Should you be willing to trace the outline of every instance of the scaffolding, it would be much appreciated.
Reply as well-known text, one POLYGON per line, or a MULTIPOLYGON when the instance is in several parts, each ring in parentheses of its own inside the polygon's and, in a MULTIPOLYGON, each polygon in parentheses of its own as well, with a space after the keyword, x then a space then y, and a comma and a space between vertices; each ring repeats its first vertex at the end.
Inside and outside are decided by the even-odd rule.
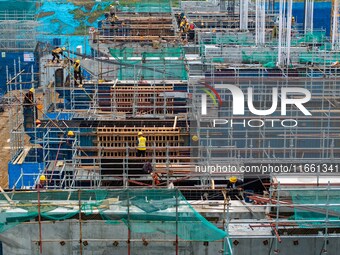
POLYGON ((176 254, 180 250, 185 254, 192 254, 205 247, 206 252, 218 252, 227 255, 235 254, 240 251, 267 251, 270 255, 284 251, 294 253, 302 250, 306 252, 318 250, 321 254, 336 250, 333 240, 339 237, 339 185, 337 177, 330 181, 329 176, 322 176, 324 181, 298 184, 293 176, 285 181, 279 178, 271 184, 267 183, 267 191, 261 194, 246 191, 236 200, 230 200, 230 189, 218 189, 215 194, 221 194, 223 199, 217 199, 211 193, 198 200, 187 200, 180 191, 173 189, 165 189, 83 190, 70 190, 58 191, 40 190, 32 192, 23 191, 2 192, 0 204, 4 215, 0 232, 6 232, 7 238, 23 239, 22 233, 31 233, 32 239, 25 239, 27 250, 34 250, 40 254, 58 244, 58 252, 73 246, 73 250, 83 254, 94 251, 102 251, 112 249, 112 245, 122 254, 135 254, 137 248, 139 255, 165 247, 176 254), (65 229, 71 230, 72 235, 65 234, 65 229), (208 217, 213 223, 207 221, 204 217, 208 217), (248 201, 244 203, 243 196, 248 201), (96 234, 99 229, 102 234, 96 234), (303 244, 307 238, 308 244, 303 244), (247 244, 254 243, 252 247, 247 244), (58 238, 54 238, 57 232, 58 238))
MULTIPOLYGON (((180 251, 191 252, 195 250, 194 246, 207 242, 219 244, 227 234, 219 228, 221 223, 216 226, 208 221, 195 210, 177 189, 165 190, 141 189, 137 190, 127 189, 124 190, 86 190, 52 191, 40 190, 32 192, 17 192, 1 193, 1 207, 11 207, 7 211, 3 211, 3 219, 1 223, 1 232, 7 231, 7 234, 25 228, 30 232, 30 228, 27 221, 31 221, 34 230, 31 235, 32 239, 25 246, 25 251, 32 250, 38 254, 44 254, 54 245, 62 246, 58 250, 72 250, 81 254, 100 250, 112 252, 112 247, 121 254, 143 254, 151 250, 159 251, 165 245, 178 255, 180 251), (52 222, 57 222, 61 230, 69 224, 69 229, 75 231, 73 237, 64 235, 60 232, 56 240, 55 235, 55 226, 52 222), (93 233, 103 228, 107 229, 99 235, 93 233)), ((18 232, 17 236, 21 236, 18 232)))
MULTIPOLYGON (((291 52, 290 62, 294 64, 294 68, 282 69, 276 66, 279 53, 279 42, 265 29, 266 39, 263 46, 252 47, 250 43, 255 41, 252 32, 217 32, 211 33, 198 29, 197 38, 200 44, 200 69, 193 68, 198 62, 187 60, 183 47, 130 46, 129 42, 135 35, 123 36, 128 43, 122 47, 118 41, 112 43, 107 56, 89 56, 77 55, 68 46, 67 58, 60 64, 50 63, 45 56, 42 60, 44 101, 40 126, 31 133, 31 141, 40 146, 42 166, 31 182, 31 188, 37 182, 40 174, 44 173, 50 181, 49 188, 77 188, 86 185, 92 188, 104 186, 155 186, 151 176, 143 171, 144 163, 136 155, 136 133, 143 130, 149 142, 146 160, 150 162, 153 170, 161 174, 163 186, 171 182, 188 184, 190 179, 198 188, 208 188, 216 180, 226 180, 226 174, 197 173, 197 167, 226 164, 235 167, 240 178, 245 177, 239 171, 241 167, 256 162, 297 162, 303 159, 317 161, 324 159, 334 162, 339 155, 339 133, 335 126, 339 122, 337 68, 331 65, 338 57, 338 53, 317 49, 322 43, 326 48, 327 42, 323 34, 297 35, 292 40, 298 47, 291 52), (279 126, 256 128, 237 128, 227 127, 215 128, 211 126, 212 119, 217 117, 228 118, 232 116, 231 97, 226 89, 219 91, 225 104, 219 108, 212 101, 208 102, 208 116, 200 116, 200 96, 205 84, 236 84, 245 91, 248 86, 254 87, 254 100, 260 109, 270 105, 272 88, 295 86, 308 89, 313 93, 312 118, 300 117, 298 109, 290 108, 287 115, 298 120, 302 127, 283 128, 279 126), (71 59, 84 58, 82 65, 91 75, 80 87, 74 80, 71 59), (66 135, 70 129, 77 135, 71 143, 66 135), (267 45, 274 48, 268 51, 267 45)), ((151 18, 141 17, 125 17, 136 24, 151 18)), ((214 15, 210 14, 202 17, 211 21, 214 15)), ((166 22, 170 24, 171 19, 165 16, 166 22)), ((103 42, 98 41, 98 50, 103 42)), ((191 51, 190 44, 185 50, 191 51)), ((24 180, 25 172, 19 179, 24 180)), ((290 18, 286 18, 288 28, 290 18)), ((249 123, 250 117, 244 120, 249 123)), ((21 184, 19 180, 14 186, 21 184)), ((220 14, 215 14, 217 20, 220 14)))
POLYGON ((339 18, 340 6, 340 2, 337 0, 332 0, 332 12, 331 19, 332 17, 331 32, 331 38, 332 48, 333 50, 337 50, 339 46, 339 18))
POLYGON ((31 11, 0 11, 0 32, 1 36, 0 43, 0 49, 4 51, 32 51, 35 49, 37 41, 36 40, 36 27, 38 26, 38 22, 36 20, 35 13, 31 11))

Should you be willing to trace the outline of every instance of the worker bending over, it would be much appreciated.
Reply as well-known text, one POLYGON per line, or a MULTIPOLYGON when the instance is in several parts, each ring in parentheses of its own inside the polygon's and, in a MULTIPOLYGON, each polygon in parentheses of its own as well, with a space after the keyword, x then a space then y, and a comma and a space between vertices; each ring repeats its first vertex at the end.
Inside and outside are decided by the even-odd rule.
POLYGON ((239 179, 235 176, 231 176, 229 179, 229 181, 227 183, 227 188, 232 189, 237 189, 238 187, 239 186, 243 184, 244 183, 240 180, 237 180, 239 179))
POLYGON ((144 137, 142 132, 138 132, 137 150, 137 156, 140 157, 145 157, 146 151, 146 143, 147 139, 144 137))
POLYGON ((34 88, 31 88, 25 95, 23 103, 24 109, 26 111, 32 111, 30 112, 34 113, 36 121, 38 118, 38 110, 35 104, 35 100, 34 96, 35 90, 34 88))
POLYGON ((54 62, 54 61, 57 57, 57 63, 59 63, 60 57, 60 55, 63 55, 63 51, 67 50, 66 49, 65 47, 61 48, 62 47, 55 47, 52 51, 52 57, 53 55, 52 62, 54 62))
POLYGON ((24 101, 24 105, 27 109, 27 107, 31 107, 34 106, 34 94, 35 90, 36 89, 32 88, 25 94, 24 101))
POLYGON ((73 66, 74 70, 74 83, 77 85, 79 85, 77 81, 79 79, 81 85, 82 83, 82 78, 81 71, 80 60, 76 60, 73 66))

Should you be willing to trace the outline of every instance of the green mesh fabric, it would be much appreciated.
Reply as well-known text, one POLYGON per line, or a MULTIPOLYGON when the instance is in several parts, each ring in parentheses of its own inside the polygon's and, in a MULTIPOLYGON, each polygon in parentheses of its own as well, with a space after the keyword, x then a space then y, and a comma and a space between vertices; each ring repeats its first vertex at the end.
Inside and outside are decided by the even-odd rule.
POLYGON ((166 79, 187 80, 188 76, 184 58, 184 52, 182 47, 175 47, 173 48, 166 48, 157 50, 150 52, 138 52, 131 48, 114 49, 110 47, 110 53, 120 64, 117 75, 119 80, 137 80, 142 77, 147 80, 164 80, 166 79), (139 58, 139 60, 132 59, 134 58, 139 58))
POLYGON ((227 234, 209 222, 192 207, 178 190, 159 189, 139 190, 97 190, 63 191, 40 191, 40 199, 38 192, 11 192, 7 195, 13 200, 9 203, 3 195, 0 198, 0 232, 3 232, 12 227, 35 218, 40 214, 43 220, 64 220, 72 218, 78 218, 80 211, 82 215, 92 216, 96 218, 100 216, 107 224, 118 225, 124 224, 133 233, 155 233, 177 236, 181 239, 187 241, 213 241, 223 239, 227 234))
POLYGON ((302 64, 310 63, 319 64, 323 64, 330 65, 335 62, 340 60, 340 53, 336 52, 332 52, 330 55, 329 53, 325 54, 325 52, 307 52, 303 53, 300 53, 299 58, 299 62, 302 64))
POLYGON ((309 33, 305 34, 302 38, 297 41, 300 43, 320 43, 324 41, 325 37, 325 32, 316 32, 312 33, 309 33))
POLYGON ((276 63, 277 61, 277 53, 275 52, 252 52, 254 53, 247 55, 243 50, 242 52, 242 62, 246 64, 261 64, 276 63))
POLYGON ((217 44, 226 45, 236 45, 249 46, 253 46, 254 44, 254 39, 252 35, 248 34, 241 35, 239 34, 228 34, 226 35, 222 35, 218 36, 216 35, 212 36, 209 40, 203 41, 202 40, 201 45, 208 45, 212 44, 213 45, 217 44))
POLYGON ((302 193, 299 191, 290 191, 292 198, 293 204, 302 206, 294 206, 294 220, 305 220, 305 222, 300 222, 299 225, 301 227, 325 227, 325 223, 329 226, 340 227, 340 206, 336 205, 332 206, 332 204, 339 204, 340 198, 340 191, 336 190, 329 190, 317 191, 309 190, 302 193), (328 213, 329 222, 327 223, 325 222, 328 213), (312 222, 307 222, 309 220, 312 222))
POLYGON ((184 58, 185 55, 182 47, 168 47, 159 49, 149 52, 141 52, 133 48, 129 48, 125 47, 123 48, 110 48, 110 53, 115 59, 120 60, 129 60, 129 58, 137 57, 150 58, 157 58, 161 59, 170 58, 184 58))
POLYGON ((126 12, 143 13, 147 13, 151 12, 158 13, 170 13, 171 11, 171 1, 169 0, 141 0, 137 1, 122 1, 118 7, 119 12, 126 12))

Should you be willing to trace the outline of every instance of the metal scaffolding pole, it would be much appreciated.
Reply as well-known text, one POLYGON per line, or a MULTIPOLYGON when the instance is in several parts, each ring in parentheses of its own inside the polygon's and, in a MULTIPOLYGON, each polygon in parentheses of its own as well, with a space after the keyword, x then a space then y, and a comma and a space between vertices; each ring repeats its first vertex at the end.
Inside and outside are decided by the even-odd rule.
POLYGON ((240 22, 240 30, 243 31, 247 31, 248 29, 248 0, 240 0, 240 10, 239 14, 240 22))
POLYGON ((340 13, 340 1, 338 0, 332 0, 332 17, 331 34, 332 50, 336 50, 339 48, 340 42, 340 33, 339 29, 340 29, 339 25, 340 13))
POLYGON ((304 30, 305 34, 314 32, 313 31, 313 27, 314 9, 314 0, 305 0, 304 3, 304 30))
POLYGON ((290 64, 291 33, 292 11, 292 0, 280 0, 279 11, 279 32, 278 53, 278 65, 281 67, 288 67, 290 64))
POLYGON ((264 45, 265 43, 265 0, 256 0, 256 10, 255 21, 256 25, 255 29, 255 39, 256 45, 264 45))

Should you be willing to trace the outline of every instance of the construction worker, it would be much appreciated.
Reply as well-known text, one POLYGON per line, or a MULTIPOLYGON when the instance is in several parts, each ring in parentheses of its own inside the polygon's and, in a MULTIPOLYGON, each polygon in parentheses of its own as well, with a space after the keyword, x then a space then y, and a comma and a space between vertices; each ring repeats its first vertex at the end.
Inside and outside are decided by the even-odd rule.
POLYGON ((153 181, 153 185, 159 185, 160 184, 159 175, 159 174, 154 171, 150 174, 152 177, 153 181))
POLYGON ((182 14, 178 13, 176 15, 175 13, 176 23, 177 21, 177 26, 180 26, 180 24, 182 17, 181 19, 181 15, 182 14))
POLYGON ((30 109, 30 111, 35 111, 35 119, 38 119, 38 110, 35 105, 35 101, 34 96, 35 90, 36 89, 32 88, 25 94, 24 101, 24 103, 23 104, 25 109, 30 109))
POLYGON ((144 157, 146 153, 146 143, 147 139, 144 137, 142 132, 138 132, 138 136, 137 149, 137 157, 144 157))
POLYGON ((114 15, 110 17, 110 22, 112 26, 114 26, 118 20, 118 16, 114 15))
POLYGON ((231 176, 229 179, 229 180, 227 184, 227 188, 232 189, 236 189, 238 185, 241 185, 241 180, 240 182, 236 176, 231 176))
POLYGON ((80 64, 80 60, 76 60, 74 66, 73 64, 74 72, 74 82, 77 86, 78 85, 77 80, 79 79, 81 85, 82 83, 81 68, 80 64))
POLYGON ((66 142, 69 146, 73 146, 72 145, 74 141, 75 135, 73 131, 68 131, 67 133, 66 142))
POLYGON ((145 80, 143 74, 138 82, 138 84, 143 85, 147 84, 149 83, 145 80))
POLYGON ((35 90, 36 89, 32 88, 25 94, 24 101, 24 105, 27 109, 27 107, 32 107, 34 104, 34 94, 35 90))
POLYGON ((110 5, 109 12, 111 17, 114 17, 116 14, 116 9, 115 5, 110 5))
POLYGON ((186 16, 183 16, 183 17, 180 24, 180 31, 183 33, 185 33, 187 29, 188 25, 188 20, 187 22, 186 16))
POLYGON ((66 159, 72 159, 72 147, 75 140, 75 135, 73 131, 71 130, 66 133, 66 144, 64 148, 65 148, 65 155, 66 159))
POLYGON ((63 55, 63 51, 67 50, 66 49, 65 47, 55 47, 52 51, 52 57, 53 55, 52 62, 54 62, 54 61, 57 57, 57 61, 59 64, 60 56, 61 55, 63 55))
POLYGON ((234 198, 235 197, 242 197, 242 187, 243 181, 239 180, 238 179, 236 176, 231 176, 228 181, 227 183, 227 187, 229 196, 234 198))
POLYGON ((39 178, 39 183, 36 184, 36 189, 44 189, 46 184, 46 179, 45 175, 41 175, 39 178))
POLYGON ((194 28, 195 30, 195 25, 192 23, 189 24, 189 29, 188 34, 189 40, 193 41, 195 37, 195 32, 194 28))
POLYGON ((153 168, 151 163, 147 161, 143 164, 143 172, 147 174, 151 174, 153 172, 153 168))

